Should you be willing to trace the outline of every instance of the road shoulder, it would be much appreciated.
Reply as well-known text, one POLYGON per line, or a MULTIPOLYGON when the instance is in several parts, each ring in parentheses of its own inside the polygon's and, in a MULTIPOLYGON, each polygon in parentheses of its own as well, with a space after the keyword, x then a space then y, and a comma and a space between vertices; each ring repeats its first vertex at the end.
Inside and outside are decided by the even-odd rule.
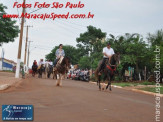
MULTIPOLYGON (((113 87, 126 90, 135 92, 139 93, 146 94, 150 95, 155 96, 163 97, 163 94, 160 94, 151 92, 138 89, 136 89, 140 87, 139 86, 133 87, 134 86, 130 87, 123 87, 115 85, 110 85, 113 87)), ((94 84, 98 84, 95 82, 90 81, 89 83, 94 84)), ((141 85, 140 84, 141 89, 143 87, 148 87, 144 85, 145 86, 141 85)), ((108 84, 103 83, 106 85, 108 84)))

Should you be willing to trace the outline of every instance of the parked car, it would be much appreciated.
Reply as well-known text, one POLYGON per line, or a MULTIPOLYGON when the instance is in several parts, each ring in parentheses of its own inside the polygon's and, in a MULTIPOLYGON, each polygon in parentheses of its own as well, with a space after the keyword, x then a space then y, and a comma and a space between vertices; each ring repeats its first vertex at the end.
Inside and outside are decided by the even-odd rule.
POLYGON ((83 81, 87 81, 88 82, 90 80, 88 72, 86 75, 84 72, 80 72, 79 76, 79 80, 83 81))

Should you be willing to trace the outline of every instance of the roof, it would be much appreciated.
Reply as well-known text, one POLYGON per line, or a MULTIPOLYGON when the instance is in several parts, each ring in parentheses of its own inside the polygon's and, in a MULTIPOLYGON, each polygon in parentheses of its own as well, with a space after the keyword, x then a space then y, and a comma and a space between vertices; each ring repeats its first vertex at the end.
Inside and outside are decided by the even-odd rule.
MULTIPOLYGON (((11 63, 16 64, 18 64, 12 60, 11 60, 4 58, 4 60, 5 60, 11 63)), ((0 58, 1 61, 2 59, 3 58, 0 58)))

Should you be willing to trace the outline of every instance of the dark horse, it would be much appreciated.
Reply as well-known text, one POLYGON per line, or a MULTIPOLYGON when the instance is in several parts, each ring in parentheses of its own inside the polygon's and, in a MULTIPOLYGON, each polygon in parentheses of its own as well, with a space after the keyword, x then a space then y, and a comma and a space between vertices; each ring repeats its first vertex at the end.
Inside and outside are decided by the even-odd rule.
POLYGON ((61 57, 58 62, 56 66, 56 67, 53 68, 53 80, 54 78, 58 79, 56 83, 57 86, 61 86, 62 84, 62 80, 65 75, 68 71, 70 67, 70 59, 67 57, 61 57))
POLYGON ((32 76, 35 77, 35 75, 37 72, 38 65, 37 67, 37 65, 33 65, 32 68, 32 76))
MULTIPOLYGON (((107 78, 108 81, 108 85, 107 83, 106 89, 108 89, 108 86, 111 92, 111 82, 114 76, 116 69, 117 65, 120 64, 120 54, 119 53, 117 54, 112 55, 111 59, 109 60, 111 61, 107 60, 106 60, 104 69, 103 69, 102 73, 104 76, 104 82, 107 78)), ((95 72, 95 76, 96 76, 98 80, 97 81, 97 85, 99 85, 99 90, 101 90, 101 83, 100 85, 101 79, 101 75, 98 75, 99 72, 99 68, 102 62, 103 61, 100 61, 97 68, 95 72)))
POLYGON ((41 64, 40 68, 38 70, 38 78, 42 78, 42 73, 46 71, 45 70, 44 64, 41 64))

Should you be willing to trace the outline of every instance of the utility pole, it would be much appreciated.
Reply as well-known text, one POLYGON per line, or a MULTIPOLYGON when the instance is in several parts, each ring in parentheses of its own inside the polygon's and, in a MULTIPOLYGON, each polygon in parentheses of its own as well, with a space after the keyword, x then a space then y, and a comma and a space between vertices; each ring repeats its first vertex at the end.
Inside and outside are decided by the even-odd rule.
POLYGON ((30 43, 33 41, 29 41, 28 49, 28 53, 27 64, 27 73, 28 71, 29 64, 29 60, 30 50, 29 52, 30 48, 30 43))
MULTIPOLYGON (((21 24, 21 28, 19 42, 19 46, 18 51, 17 64, 16 71, 15 78, 19 78, 20 68, 21 55, 22 43, 23 34, 24 22, 24 17, 22 17, 21 24)), ((22 13, 25 13, 25 7, 23 7, 22 13)), ((26 0, 23 0, 24 4, 26 3, 26 0)))
POLYGON ((28 36, 28 27, 27 25, 26 35, 26 39, 25 50, 24 61, 24 65, 26 65, 26 56, 27 48, 28 36))
POLYGON ((27 26, 26 35, 26 41, 25 48, 24 61, 24 70, 27 71, 26 63, 26 59, 27 55, 26 57, 27 53, 27 49, 28 37, 28 28, 30 27, 34 27, 32 26, 27 26))

